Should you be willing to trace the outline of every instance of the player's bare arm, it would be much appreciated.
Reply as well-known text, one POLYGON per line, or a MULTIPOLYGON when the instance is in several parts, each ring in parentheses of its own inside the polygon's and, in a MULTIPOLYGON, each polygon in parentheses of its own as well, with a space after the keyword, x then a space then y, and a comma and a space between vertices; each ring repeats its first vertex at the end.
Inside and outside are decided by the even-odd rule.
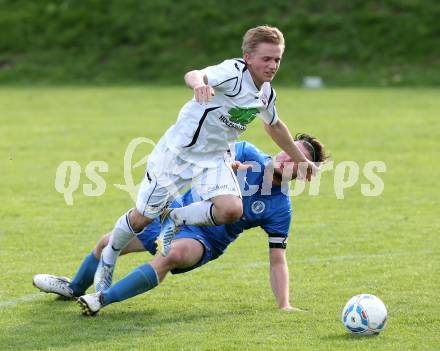
POLYGON ((276 299, 276 301, 280 309, 286 310, 290 310, 292 308, 289 301, 289 274, 287 262, 285 254, 286 250, 282 248, 271 248, 269 253, 270 265, 270 280, 272 289, 276 299))
POLYGON ((298 171, 300 176, 304 179, 311 180, 311 177, 317 173, 318 169, 314 163, 306 158, 299 148, 295 144, 293 139, 286 125, 280 119, 273 125, 264 124, 266 131, 278 146, 283 150, 291 157, 294 162, 300 165, 303 164, 307 164, 307 169, 306 174, 302 174, 306 167, 298 167, 298 171))
POLYGON ((186 85, 190 88, 194 90, 194 94, 196 101, 203 104, 207 104, 211 99, 212 96, 215 95, 214 89, 208 85, 208 79, 206 75, 201 71, 197 70, 193 70, 185 74, 184 78, 186 85))

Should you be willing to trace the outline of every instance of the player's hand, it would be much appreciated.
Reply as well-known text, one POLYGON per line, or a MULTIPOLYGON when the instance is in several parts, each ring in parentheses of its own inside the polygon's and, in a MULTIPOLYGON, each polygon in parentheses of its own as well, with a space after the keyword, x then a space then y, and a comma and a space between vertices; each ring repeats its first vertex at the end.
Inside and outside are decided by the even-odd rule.
POLYGON ((231 162, 231 169, 232 167, 233 171, 244 170, 250 169, 252 166, 249 164, 244 164, 237 160, 235 160, 231 162))
POLYGON ((297 179, 300 180, 304 180, 311 181, 311 178, 316 175, 319 171, 319 167, 316 166, 312 161, 308 160, 306 161, 308 162, 301 162, 298 167, 297 175, 297 179))
POLYGON ((203 85, 199 85, 194 87, 194 93, 195 99, 198 103, 203 104, 207 104, 215 94, 214 90, 211 86, 204 84, 203 85))

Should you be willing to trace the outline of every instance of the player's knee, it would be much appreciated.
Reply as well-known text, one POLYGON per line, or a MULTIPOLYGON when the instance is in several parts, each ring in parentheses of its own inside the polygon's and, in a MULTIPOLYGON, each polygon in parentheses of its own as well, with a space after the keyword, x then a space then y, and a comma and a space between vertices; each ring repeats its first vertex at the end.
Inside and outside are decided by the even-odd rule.
POLYGON ((170 270, 177 267, 184 263, 186 259, 186 251, 183 246, 179 246, 175 247, 172 247, 167 257, 167 262, 169 266, 170 270))
POLYGON ((151 221, 150 219, 146 217, 141 214, 135 209, 133 209, 128 215, 128 220, 129 218, 130 225, 134 232, 139 232, 143 230, 151 221))
POLYGON ((227 224, 229 223, 233 223, 240 219, 243 213, 243 208, 242 203, 240 199, 237 199, 240 201, 231 201, 228 205, 223 207, 221 211, 223 222, 227 224))

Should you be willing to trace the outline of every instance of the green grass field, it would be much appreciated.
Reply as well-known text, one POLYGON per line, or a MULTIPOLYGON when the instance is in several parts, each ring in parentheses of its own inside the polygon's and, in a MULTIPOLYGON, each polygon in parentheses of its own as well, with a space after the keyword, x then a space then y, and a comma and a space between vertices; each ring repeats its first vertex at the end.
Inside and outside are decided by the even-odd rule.
MULTIPOLYGON (((267 239, 262 230, 252 230, 241 236, 221 258, 189 274, 168 277, 157 289, 128 301, 106 307, 95 319, 81 316, 79 306, 38 292, 31 284, 32 274, 47 273, 72 276, 83 257, 90 251, 100 235, 112 229, 115 219, 133 204, 130 196, 112 184, 124 184, 123 156, 127 145, 133 138, 144 136, 156 141, 174 121, 179 108, 191 96, 191 91, 180 88, 6 88, 0 88, 0 253, 0 350, 7 350, 174 350, 438 350, 440 346, 440 316, 439 293, 440 247, 439 188, 440 90, 336 89, 313 91, 278 89, 278 111, 293 132, 307 132, 318 136, 326 145, 335 164, 345 160, 356 161, 362 169, 367 161, 380 160, 386 162, 387 172, 380 175, 386 185, 383 194, 377 197, 362 197, 360 184, 369 182, 362 175, 354 186, 344 191, 345 199, 337 200, 333 186, 334 172, 323 172, 319 196, 301 195, 293 198, 295 216, 288 248, 292 304, 309 312, 284 313, 277 309, 269 284, 267 239), (380 296, 389 309, 389 322, 385 331, 377 337, 361 338, 349 337, 340 321, 341 308, 352 295, 365 292, 380 296), (82 170, 79 187, 73 195, 74 205, 69 207, 54 186, 56 168, 64 160, 78 161, 82 170), (84 196, 82 186, 90 182, 83 171, 92 160, 106 161, 109 171, 101 174, 107 185, 105 193, 98 197, 84 196)), ((270 154, 278 150, 265 133, 260 122, 256 121, 242 136, 270 154)), ((116 273, 116 280, 152 257, 141 253, 121 258, 116 273)), ((149 151, 140 147, 135 154, 136 161, 149 151)), ((143 166, 134 171, 137 181, 142 177, 143 166)))

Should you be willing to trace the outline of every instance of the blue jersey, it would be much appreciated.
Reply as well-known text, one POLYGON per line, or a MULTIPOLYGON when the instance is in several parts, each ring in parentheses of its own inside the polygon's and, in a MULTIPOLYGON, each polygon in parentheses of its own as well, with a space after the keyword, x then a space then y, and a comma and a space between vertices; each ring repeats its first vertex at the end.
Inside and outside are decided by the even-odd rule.
MULTIPOLYGON (((292 212, 290 198, 281 191, 281 186, 273 185, 270 178, 265 181, 265 172, 272 172, 267 166, 271 163, 271 157, 263 153, 249 142, 237 142, 235 146, 235 159, 245 164, 249 164, 253 167, 246 171, 238 172, 237 177, 243 196, 243 215, 236 223, 211 227, 185 226, 180 227, 180 232, 190 233, 203 238, 207 241, 215 257, 221 255, 230 243, 234 241, 245 229, 260 227, 268 234, 269 247, 274 248, 285 248, 290 227, 292 212)), ((155 254, 156 250, 154 242, 160 231, 159 219, 157 217, 138 237, 150 253, 155 254)), ((172 203, 171 207, 178 207, 185 206, 200 200, 195 192, 190 189, 172 203)))

